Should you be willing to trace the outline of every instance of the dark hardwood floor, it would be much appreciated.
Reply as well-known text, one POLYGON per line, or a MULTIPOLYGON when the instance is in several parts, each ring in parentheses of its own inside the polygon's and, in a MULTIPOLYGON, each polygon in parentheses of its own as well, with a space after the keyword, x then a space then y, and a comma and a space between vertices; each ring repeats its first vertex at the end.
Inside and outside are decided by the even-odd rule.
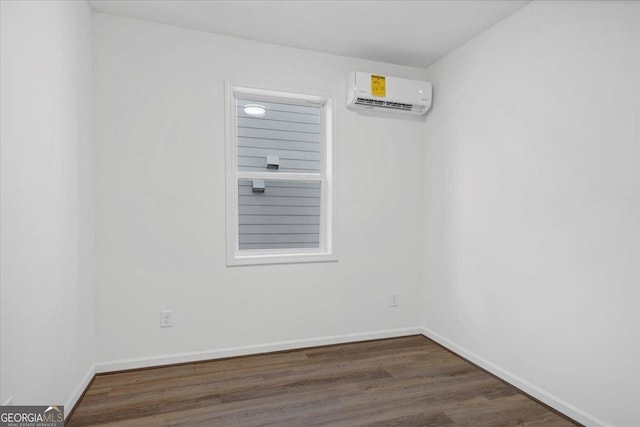
POLYGON ((485 426, 571 426, 576 424, 550 410, 508 385, 422 336, 399 338, 330 346, 101 375, 96 377, 67 423, 68 427, 91 426, 267 426, 439 426, 462 425, 485 426))

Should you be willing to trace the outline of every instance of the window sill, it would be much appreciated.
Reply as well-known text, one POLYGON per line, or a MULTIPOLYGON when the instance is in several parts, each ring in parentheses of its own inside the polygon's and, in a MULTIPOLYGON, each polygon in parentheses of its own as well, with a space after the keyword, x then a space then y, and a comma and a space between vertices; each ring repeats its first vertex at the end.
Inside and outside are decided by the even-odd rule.
POLYGON ((229 267, 245 265, 256 265, 279 264, 309 263, 324 262, 337 262, 338 260, 337 255, 330 253, 319 253, 284 254, 264 254, 236 255, 227 259, 227 266, 229 267))

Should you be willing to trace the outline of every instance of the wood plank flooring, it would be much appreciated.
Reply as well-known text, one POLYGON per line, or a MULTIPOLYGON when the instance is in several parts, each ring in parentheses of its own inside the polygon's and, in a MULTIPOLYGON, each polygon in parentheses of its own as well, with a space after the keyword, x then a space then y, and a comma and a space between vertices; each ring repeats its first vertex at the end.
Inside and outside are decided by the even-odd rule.
POLYGON ((96 377, 67 423, 68 427, 93 426, 335 426, 552 426, 571 426, 575 424, 421 335, 399 338, 320 347, 102 375, 96 377))

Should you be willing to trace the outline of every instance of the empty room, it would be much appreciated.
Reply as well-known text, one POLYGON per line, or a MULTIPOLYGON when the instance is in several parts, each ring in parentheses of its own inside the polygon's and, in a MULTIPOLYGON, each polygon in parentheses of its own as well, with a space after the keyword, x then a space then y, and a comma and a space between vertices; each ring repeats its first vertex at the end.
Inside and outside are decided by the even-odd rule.
POLYGON ((640 1, 454 0, 414 1, 0 0, 0 426, 545 426, 640 427, 640 1))

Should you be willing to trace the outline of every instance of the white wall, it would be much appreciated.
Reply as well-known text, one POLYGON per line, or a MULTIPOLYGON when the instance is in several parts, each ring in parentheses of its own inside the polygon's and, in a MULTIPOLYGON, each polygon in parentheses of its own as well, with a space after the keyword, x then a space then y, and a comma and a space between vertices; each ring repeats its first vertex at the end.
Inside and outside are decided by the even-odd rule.
POLYGON ((93 250, 92 109, 91 54, 91 14, 85 2, 23 2, 1 1, 0 8, 1 171, 0 281, 1 285, 0 400, 2 404, 12 397, 14 404, 58 404, 71 405, 90 377, 94 361, 93 250))
POLYGON ((607 424, 621 426, 639 426, 640 364, 640 135, 640 2, 547 2, 532 3, 426 70, 435 88, 434 109, 426 121, 425 156, 425 238, 424 273, 426 282, 423 321, 430 334, 589 425, 607 424))
POLYGON ((97 13, 94 17, 96 145, 98 180, 97 244, 99 248, 97 302, 98 370, 103 370, 348 339, 357 339, 398 333, 418 325, 421 279, 421 257, 423 120, 362 116, 344 109, 344 77, 351 70, 366 70, 416 78, 424 75, 424 70, 376 63, 253 42, 97 13), (237 84, 283 90, 334 93, 337 101, 336 123, 337 177, 339 216, 337 236, 339 262, 329 263, 225 267, 224 78, 237 84), (161 309, 173 309, 175 327, 160 329, 159 320, 161 309), (400 308, 388 308, 388 293, 400 293, 400 308))

